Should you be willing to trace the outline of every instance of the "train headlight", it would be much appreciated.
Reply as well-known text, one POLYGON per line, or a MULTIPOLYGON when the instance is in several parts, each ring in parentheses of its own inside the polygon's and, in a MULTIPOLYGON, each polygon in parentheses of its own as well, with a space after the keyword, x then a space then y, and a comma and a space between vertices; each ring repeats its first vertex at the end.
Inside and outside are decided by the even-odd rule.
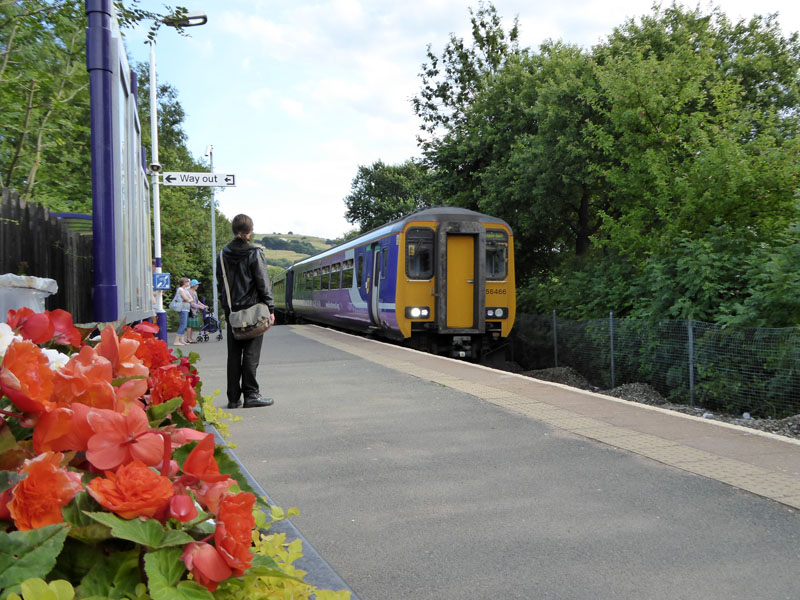
POLYGON ((424 319, 429 317, 430 311, 428 307, 406 307, 405 312, 406 318, 415 319, 424 319))
POLYGON ((503 307, 491 307, 486 309, 486 318, 498 319, 507 318, 507 309, 503 307))

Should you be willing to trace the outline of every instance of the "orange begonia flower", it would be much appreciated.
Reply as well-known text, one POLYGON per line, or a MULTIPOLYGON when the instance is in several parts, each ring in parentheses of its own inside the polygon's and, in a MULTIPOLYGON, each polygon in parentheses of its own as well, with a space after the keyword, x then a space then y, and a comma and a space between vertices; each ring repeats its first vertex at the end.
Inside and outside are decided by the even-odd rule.
POLYGON ((163 438, 160 433, 149 431, 149 424, 145 411, 137 404, 129 406, 126 414, 110 410, 94 409, 89 412, 87 418, 89 424, 95 433, 88 439, 86 456, 90 463, 99 469, 110 470, 136 459, 151 466, 160 464, 163 460, 164 450, 163 438))
POLYGON ((229 475, 220 473, 218 465, 214 457, 214 448, 215 446, 213 434, 207 434, 190 453, 183 464, 183 472, 200 480, 211 483, 222 481, 230 477, 229 475))
POLYGON ((248 492, 241 492, 235 495, 229 494, 222 499, 217 517, 217 525, 214 536, 216 547, 236 576, 241 576, 251 566, 253 555, 251 551, 251 536, 252 530, 255 526, 255 520, 252 513, 255 502, 255 496, 248 492))
POLYGON ((22 412, 40 414, 50 410, 55 407, 51 400, 53 389, 54 372, 48 367, 49 361, 40 348, 30 341, 26 340, 12 342, 7 349, 0 368, 0 391, 5 394, 22 412))
POLYGON ((73 356, 65 366, 56 372, 54 383, 54 397, 62 406, 77 402, 96 408, 113 409, 115 405, 115 391, 112 382, 113 373, 111 364, 107 359, 97 354, 94 348, 85 345, 77 355, 73 356))
POLYGON ((33 438, 34 449, 37 453, 48 451, 81 451, 86 450, 88 440, 94 433, 88 423, 87 417, 90 410, 89 406, 77 402, 68 407, 58 407, 52 411, 41 415, 34 429, 33 438))
POLYGON ((63 522, 62 510, 82 488, 79 475, 60 467, 62 457, 61 453, 47 452, 25 462, 20 471, 28 476, 15 485, 12 492, 12 499, 8 504, 8 510, 18 530, 29 530, 63 522))
POLYGON ((181 557, 187 568, 192 573, 194 580, 204 586, 211 592, 215 591, 220 582, 230 578, 233 573, 215 547, 205 542, 192 542, 187 544, 181 557))
POLYGON ((112 365, 114 377, 120 378, 137 376, 147 377, 149 373, 148 369, 136 355, 136 351, 139 345, 139 341, 127 337, 119 338, 113 327, 105 327, 101 334, 101 342, 95 347, 98 354, 106 358, 112 365))
POLYGON ((157 473, 137 459, 120 467, 116 472, 107 471, 104 477, 97 477, 88 484, 87 492, 105 508, 125 519, 132 519, 138 517, 152 517, 162 509, 166 507, 174 493, 172 484, 168 478, 157 473))

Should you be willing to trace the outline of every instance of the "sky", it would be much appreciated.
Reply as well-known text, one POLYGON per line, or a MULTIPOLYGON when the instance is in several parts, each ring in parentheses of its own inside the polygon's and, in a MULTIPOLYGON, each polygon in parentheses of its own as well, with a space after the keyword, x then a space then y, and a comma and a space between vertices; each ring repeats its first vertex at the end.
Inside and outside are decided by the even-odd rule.
MULTIPOLYGON (((428 45, 440 57, 451 34, 471 41, 469 8, 479 6, 475 0, 181 0, 174 3, 209 16, 205 26, 187 29, 188 38, 165 26, 158 34, 155 54, 158 81, 174 87, 186 115, 184 126, 190 152, 200 160, 213 145, 214 173, 235 174, 237 184, 215 193, 219 210, 229 218, 243 212, 253 217, 256 233, 290 233, 335 238, 356 227, 345 220, 345 201, 359 166, 376 163, 398 164, 421 155, 415 143, 420 124, 410 102, 421 89, 420 73, 428 45)), ((493 0, 507 31, 518 17, 521 47, 537 49, 545 39, 562 40, 588 49, 602 41, 627 19, 653 13, 651 0, 562 0, 555 2, 524 0, 493 0)), ((784 34, 800 31, 800 2, 793 0, 720 0, 683 5, 708 11, 716 5, 733 21, 776 12, 784 34)), ((145 28, 124 31, 130 62, 150 62, 145 28)), ((140 7, 163 13, 163 1, 141 0, 140 7)))

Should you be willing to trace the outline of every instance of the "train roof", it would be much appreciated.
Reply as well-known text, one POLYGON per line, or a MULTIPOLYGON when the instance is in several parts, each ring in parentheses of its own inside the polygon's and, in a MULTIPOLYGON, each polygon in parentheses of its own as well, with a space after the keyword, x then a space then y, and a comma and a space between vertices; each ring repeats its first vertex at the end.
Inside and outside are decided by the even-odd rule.
POLYGON ((482 223, 502 224, 511 231, 511 227, 501 219, 463 208, 448 206, 439 206, 421 209, 378 227, 343 243, 296 262, 292 267, 330 255, 368 242, 402 230, 407 223, 417 221, 433 221, 438 222, 476 220, 482 223))

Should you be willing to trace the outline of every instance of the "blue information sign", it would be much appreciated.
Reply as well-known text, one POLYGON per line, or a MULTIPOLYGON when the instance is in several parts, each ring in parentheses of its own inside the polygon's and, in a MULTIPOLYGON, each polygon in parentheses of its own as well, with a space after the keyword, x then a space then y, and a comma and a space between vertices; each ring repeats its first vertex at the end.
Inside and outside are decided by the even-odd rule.
POLYGON ((153 290, 171 290, 170 279, 170 273, 153 273, 153 290))

